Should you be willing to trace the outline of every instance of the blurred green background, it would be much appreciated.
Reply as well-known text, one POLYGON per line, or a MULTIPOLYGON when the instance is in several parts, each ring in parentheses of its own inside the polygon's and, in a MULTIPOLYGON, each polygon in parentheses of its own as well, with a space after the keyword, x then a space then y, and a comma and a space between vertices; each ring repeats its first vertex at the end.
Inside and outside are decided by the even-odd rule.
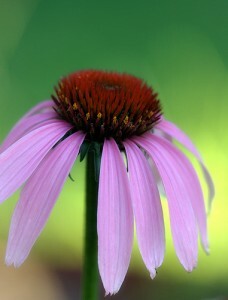
MULTIPOLYGON (((198 147, 203 156, 215 182, 216 196, 211 213, 208 218, 211 254, 207 257, 200 248, 198 268, 191 274, 186 273, 179 263, 175 255, 170 234, 166 203, 163 201, 166 218, 167 247, 165 260, 156 279, 152 281, 142 262, 135 243, 130 269, 120 292, 112 299, 228 299, 228 264, 227 260, 228 246, 228 223, 227 182, 228 160, 227 156, 228 136, 227 132, 228 96, 228 0, 175 0, 107 1, 13 0, 0 0, 0 135, 1 141, 13 125, 27 110, 39 102, 49 98, 54 86, 60 77, 76 70, 91 68, 128 72, 145 79, 159 93, 165 116, 186 131, 198 147)), ((84 197, 84 164, 77 162, 72 172, 75 182, 68 180, 44 231, 33 249, 29 258, 18 271, 4 266, 4 254, 11 215, 19 193, 0 206, 0 236, 1 240, 0 273, 0 299, 7 299, 34 299, 78 299, 82 261, 84 197)), ((101 288, 101 299, 105 294, 101 288)))

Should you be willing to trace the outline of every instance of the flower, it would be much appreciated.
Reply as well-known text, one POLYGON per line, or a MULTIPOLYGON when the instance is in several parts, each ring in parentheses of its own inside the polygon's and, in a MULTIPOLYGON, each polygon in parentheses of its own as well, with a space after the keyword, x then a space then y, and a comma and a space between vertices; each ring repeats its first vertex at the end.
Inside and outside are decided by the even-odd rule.
POLYGON ((165 238, 163 216, 156 176, 157 173, 163 185, 167 199, 172 233, 176 254, 184 268, 189 272, 196 266, 198 248, 197 241, 199 232, 203 248, 208 252, 207 223, 202 189, 196 173, 188 158, 173 143, 174 139, 186 147, 199 161, 209 188, 209 196, 210 202, 214 195, 213 183, 199 153, 189 138, 174 124, 164 119, 161 112, 161 107, 156 93, 141 80, 133 76, 99 71, 80 71, 63 78, 56 89, 56 95, 49 101, 42 102, 31 110, 17 123, 3 143, 0 150, 0 203, 5 200, 24 184, 12 218, 6 254, 6 264, 18 266, 24 262, 47 220, 83 143, 99 143, 102 147, 99 181, 97 221, 98 245, 98 260, 99 270, 106 293, 114 294, 119 290, 128 269, 132 249, 133 225, 135 220, 138 243, 142 258, 153 279, 156 274, 156 269, 162 264, 165 250, 165 238), (122 152, 126 154, 127 168, 124 162, 122 152))

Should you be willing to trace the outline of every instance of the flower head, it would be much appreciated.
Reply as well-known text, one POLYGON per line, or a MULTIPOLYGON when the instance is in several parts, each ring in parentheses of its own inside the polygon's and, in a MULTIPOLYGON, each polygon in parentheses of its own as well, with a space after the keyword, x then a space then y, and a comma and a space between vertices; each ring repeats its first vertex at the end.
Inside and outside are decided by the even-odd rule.
POLYGON ((209 188, 209 196, 210 202, 214 195, 213 183, 199 153, 189 138, 175 125, 164 118, 161 113, 161 107, 156 93, 141 80, 130 75, 95 71, 80 71, 63 78, 59 83, 52 101, 45 101, 35 107, 17 123, 3 143, 0 149, 0 203, 5 200, 24 184, 12 218, 6 254, 6 263, 18 266, 25 260, 46 222, 75 160, 81 150, 84 143, 99 143, 101 151, 101 162, 100 166, 97 219, 98 247, 98 262, 100 274, 106 293, 114 294, 118 291, 124 279, 129 265, 132 248, 133 232, 133 224, 135 220, 138 243, 142 258, 153 279, 156 274, 156 269, 162 264, 165 250, 165 238, 163 216, 158 186, 157 173, 163 185, 167 199, 172 233, 176 254, 185 269, 190 272, 197 264, 198 247, 197 242, 199 232, 203 248, 208 252, 207 224, 203 193, 198 177, 191 163, 172 141, 175 140, 185 146, 199 161, 209 188), (126 153, 127 165, 125 165, 122 153, 126 153))
POLYGON ((56 89, 56 96, 52 97, 56 105, 56 112, 64 119, 73 125, 75 129, 85 131, 88 139, 103 142, 105 138, 112 138, 119 142, 134 135, 139 135, 151 129, 159 119, 161 114, 161 109, 157 94, 141 80, 133 76, 122 74, 110 73, 98 71, 81 71, 62 79, 56 89))

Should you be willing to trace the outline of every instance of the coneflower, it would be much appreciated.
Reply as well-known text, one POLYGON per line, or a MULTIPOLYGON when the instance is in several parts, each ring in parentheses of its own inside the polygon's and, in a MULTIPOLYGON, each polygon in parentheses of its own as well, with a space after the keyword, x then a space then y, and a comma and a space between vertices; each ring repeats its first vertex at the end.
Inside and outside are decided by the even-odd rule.
MULTIPOLYGON (((56 93, 52 100, 43 102, 32 109, 17 123, 3 143, 0 149, 0 202, 4 201, 23 185, 20 197, 12 218, 6 254, 6 264, 19 266, 23 263, 44 226, 75 161, 79 153, 82 159, 88 155, 88 166, 87 186, 90 190, 86 204, 88 210, 92 208, 92 214, 87 214, 87 256, 96 250, 98 240, 98 261, 99 271, 106 293, 113 294, 118 291, 125 277, 129 264, 132 250, 133 224, 135 220, 138 243, 142 258, 153 279, 156 274, 156 269, 162 264, 165 250, 165 240, 163 216, 156 174, 158 174, 163 185, 167 199, 172 233, 176 254, 185 269, 190 272, 197 265, 198 247, 197 241, 199 232, 203 248, 208 252, 207 224, 203 193, 198 177, 190 161, 171 141, 176 140, 186 147, 199 160, 209 188, 210 202, 214 194, 213 183, 199 153, 189 138, 172 123, 164 119, 157 94, 141 80, 131 75, 89 70, 74 73, 62 79, 55 89, 56 93), (91 217, 94 225, 88 225, 91 217), (88 240, 93 240, 91 246, 88 240)), ((86 269, 91 261, 87 260, 86 269)))

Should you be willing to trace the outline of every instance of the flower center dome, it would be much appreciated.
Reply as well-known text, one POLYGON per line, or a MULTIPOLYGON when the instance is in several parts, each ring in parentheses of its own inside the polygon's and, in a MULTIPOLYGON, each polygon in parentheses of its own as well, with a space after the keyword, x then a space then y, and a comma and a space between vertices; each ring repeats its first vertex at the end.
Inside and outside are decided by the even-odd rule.
POLYGON ((59 81, 58 85, 55 89, 57 95, 52 97, 56 105, 55 109, 62 118, 74 125, 75 130, 81 130, 87 133, 87 138, 94 141, 102 141, 106 138, 111 137, 119 142, 133 135, 140 135, 146 131, 150 130, 159 121, 161 114, 161 106, 156 94, 151 87, 147 86, 142 80, 131 75, 100 71, 87 70, 73 73, 59 81))

